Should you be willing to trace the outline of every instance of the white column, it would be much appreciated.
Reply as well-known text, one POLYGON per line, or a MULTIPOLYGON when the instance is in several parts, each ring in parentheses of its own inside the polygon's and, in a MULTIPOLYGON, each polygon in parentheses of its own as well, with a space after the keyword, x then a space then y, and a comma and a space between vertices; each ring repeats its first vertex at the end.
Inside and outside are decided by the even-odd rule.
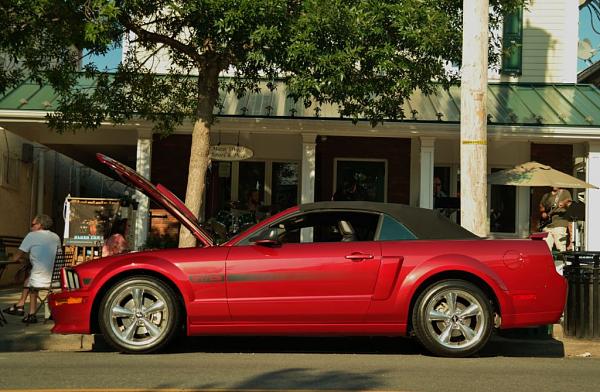
POLYGON ((302 162, 301 175, 302 179, 301 188, 301 202, 302 204, 315 202, 315 181, 316 159, 316 134, 302 134, 302 162))
MULTIPOLYGON (((148 197, 136 190, 136 199, 138 202, 138 207, 136 215, 135 230, 135 249, 140 249, 145 243, 147 239, 149 228, 149 201, 148 197)), ((150 175, 152 151, 152 136, 151 132, 140 132, 138 136, 137 145, 137 149, 136 172, 148 179, 150 179, 150 175)))
POLYGON ((410 154, 411 158, 410 167, 410 190, 409 205, 414 207, 418 207, 420 202, 419 198, 420 186, 420 139, 414 136, 411 140, 411 149, 410 154))
MULTIPOLYGON (((585 250, 590 251, 600 251, 600 189, 587 189, 585 196, 585 250)), ((588 153, 586 171, 586 181, 600 188, 600 143, 591 141, 588 145, 589 148, 588 153)))
POLYGON ((41 147, 38 151, 38 156, 37 177, 37 195, 36 214, 51 214, 48 212, 44 211, 44 207, 45 183, 45 149, 41 147))
POLYGON ((424 208, 433 209, 433 182, 434 164, 435 142, 435 138, 431 137, 420 137, 420 182, 419 203, 419 207, 424 208))
MULTIPOLYGON (((301 202, 302 204, 315 202, 315 181, 316 159, 316 134, 302 134, 302 162, 301 175, 302 179, 301 190, 301 202)), ((312 242, 313 236, 312 228, 305 228, 301 230, 301 242, 312 242)))

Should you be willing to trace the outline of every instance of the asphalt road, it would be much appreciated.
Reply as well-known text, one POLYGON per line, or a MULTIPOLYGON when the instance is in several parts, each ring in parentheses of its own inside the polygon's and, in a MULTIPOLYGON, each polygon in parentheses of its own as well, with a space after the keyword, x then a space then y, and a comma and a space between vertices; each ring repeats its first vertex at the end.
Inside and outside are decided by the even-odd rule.
POLYGON ((600 358, 562 358, 558 352, 534 353, 523 356, 523 352, 492 347, 479 358, 449 359, 430 357, 409 341, 396 339, 311 339, 235 338, 204 338, 190 341, 184 346, 166 353, 154 355, 124 355, 113 352, 50 352, 0 353, 0 389, 28 390, 32 389, 61 390, 84 389, 107 390, 113 389, 142 390, 170 389, 217 390, 339 390, 406 391, 597 391, 600 384, 600 358))

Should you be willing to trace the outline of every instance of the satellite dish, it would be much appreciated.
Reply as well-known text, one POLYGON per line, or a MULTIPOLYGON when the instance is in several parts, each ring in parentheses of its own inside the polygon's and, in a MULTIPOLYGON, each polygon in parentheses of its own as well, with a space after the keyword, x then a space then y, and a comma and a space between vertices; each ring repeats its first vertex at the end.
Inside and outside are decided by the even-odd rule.
POLYGON ((579 41, 578 44, 578 50, 577 54, 578 58, 585 61, 590 60, 590 58, 594 56, 598 49, 594 49, 591 42, 588 38, 584 39, 579 41))

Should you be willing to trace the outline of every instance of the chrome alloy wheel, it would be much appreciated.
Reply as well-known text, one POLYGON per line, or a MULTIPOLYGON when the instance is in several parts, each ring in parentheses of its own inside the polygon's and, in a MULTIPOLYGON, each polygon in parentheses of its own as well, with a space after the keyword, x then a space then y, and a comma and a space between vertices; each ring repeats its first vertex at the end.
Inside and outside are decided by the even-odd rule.
POLYGON ((120 340, 122 344, 130 346, 151 346, 169 332, 169 309, 165 295, 153 285, 141 282, 124 286, 120 292, 110 298, 108 305, 109 324, 113 335, 116 339, 120 340))
POLYGON ((477 298, 466 291, 455 288, 450 288, 440 291, 434 296, 429 299, 425 308, 426 326, 427 330, 431 337, 435 339, 438 344, 450 349, 455 349, 457 348, 466 349, 480 342, 486 330, 486 325, 489 321, 484 315, 484 307, 477 298))

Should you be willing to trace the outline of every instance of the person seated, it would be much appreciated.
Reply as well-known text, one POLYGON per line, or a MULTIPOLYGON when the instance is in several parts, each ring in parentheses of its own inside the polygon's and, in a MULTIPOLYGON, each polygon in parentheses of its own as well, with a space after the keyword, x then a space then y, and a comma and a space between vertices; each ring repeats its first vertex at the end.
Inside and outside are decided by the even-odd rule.
POLYGON ((37 322, 37 318, 36 314, 38 297, 39 290, 50 286, 54 262, 57 252, 60 248, 61 244, 58 235, 49 230, 53 223, 52 219, 48 215, 40 214, 33 219, 31 226, 31 230, 23 240, 12 260, 24 264, 22 271, 26 270, 30 268, 29 275, 24 282, 24 287, 19 301, 10 307, 3 310, 5 314, 24 316, 22 321, 28 324, 37 322), (28 313, 25 314, 25 303, 28 296, 30 297, 28 313))
POLYGON ((120 254, 128 251, 128 244, 125 238, 127 231, 127 219, 117 219, 114 223, 108 236, 105 240, 105 242, 102 248, 102 257, 120 254))

